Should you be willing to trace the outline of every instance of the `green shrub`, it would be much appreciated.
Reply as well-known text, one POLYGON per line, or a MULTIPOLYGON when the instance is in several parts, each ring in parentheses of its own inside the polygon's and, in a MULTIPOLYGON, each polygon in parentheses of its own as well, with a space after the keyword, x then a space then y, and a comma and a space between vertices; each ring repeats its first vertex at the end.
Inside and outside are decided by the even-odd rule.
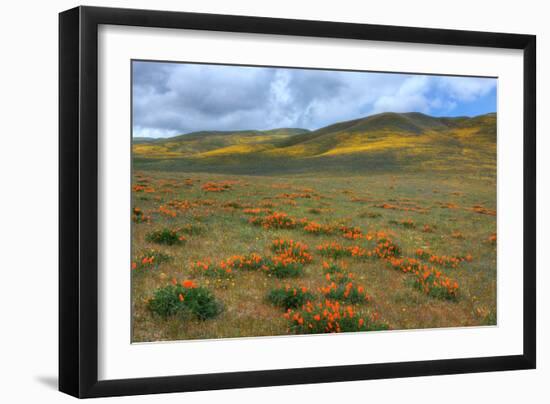
POLYGON ((179 235, 177 231, 168 229, 163 229, 161 230, 156 230, 151 232, 146 235, 146 240, 153 243, 167 245, 172 245, 181 244, 187 240, 184 236, 179 235))
POLYGON ((306 287, 291 287, 287 285, 283 288, 273 289, 268 293, 267 300, 272 304, 281 307, 286 310, 290 308, 295 308, 300 307, 308 301, 313 301, 314 295, 308 291, 306 287))
POLYGON ((164 318, 178 314, 188 314, 189 311, 186 306, 179 300, 178 287, 173 285, 158 289, 154 293, 153 297, 148 304, 149 309, 154 313, 164 318))
POLYGON ((302 263, 294 259, 285 256, 277 255, 266 261, 265 269, 269 275, 272 275, 278 278, 283 278, 298 277, 302 275, 304 266, 302 263))
POLYGON ((353 304, 365 303, 370 301, 370 296, 365 291, 363 286, 354 284, 353 280, 347 280, 349 281, 331 282, 327 287, 321 288, 321 290, 325 297, 332 300, 336 300, 353 304))
POLYGON ((187 287, 179 285, 170 285, 156 290, 153 297, 148 304, 150 310, 154 313, 165 318, 176 315, 184 317, 193 316, 201 320, 205 320, 217 316, 222 310, 222 305, 209 290, 203 287, 198 287, 192 284, 194 286, 187 287))

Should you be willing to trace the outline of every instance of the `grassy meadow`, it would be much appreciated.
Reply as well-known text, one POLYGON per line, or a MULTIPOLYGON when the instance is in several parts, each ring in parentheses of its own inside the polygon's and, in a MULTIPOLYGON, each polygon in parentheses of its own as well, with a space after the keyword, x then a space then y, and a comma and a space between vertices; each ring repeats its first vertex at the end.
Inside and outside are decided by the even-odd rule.
POLYGON ((163 140, 135 139, 132 185, 132 309, 134 342, 286 335, 291 334, 496 325, 496 116, 492 115, 475 118, 437 118, 407 114, 382 114, 382 118, 341 123, 313 132, 294 129, 229 133, 202 133, 163 140))

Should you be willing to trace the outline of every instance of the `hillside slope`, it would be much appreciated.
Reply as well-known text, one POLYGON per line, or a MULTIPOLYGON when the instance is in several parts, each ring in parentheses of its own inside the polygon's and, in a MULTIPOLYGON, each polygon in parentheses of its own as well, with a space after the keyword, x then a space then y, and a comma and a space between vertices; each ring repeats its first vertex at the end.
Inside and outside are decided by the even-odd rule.
POLYGON ((433 117, 419 113, 383 113, 359 119, 336 123, 314 131, 302 129, 279 129, 266 131, 198 132, 166 139, 134 142, 133 148, 135 165, 146 169, 266 174, 307 172, 320 169, 333 172, 348 172, 365 169, 370 170, 434 169, 446 171, 453 169, 494 170, 496 165, 496 113, 472 117, 433 117))
POLYGON ((236 131, 200 131, 164 139, 160 138, 153 141, 134 140, 133 149, 135 155, 151 158, 199 157, 204 154, 208 156, 210 152, 214 154, 227 154, 222 150, 229 148, 228 154, 242 154, 275 147, 289 138, 300 134, 309 133, 307 129, 291 128, 281 128, 272 130, 260 131, 256 130, 236 131))

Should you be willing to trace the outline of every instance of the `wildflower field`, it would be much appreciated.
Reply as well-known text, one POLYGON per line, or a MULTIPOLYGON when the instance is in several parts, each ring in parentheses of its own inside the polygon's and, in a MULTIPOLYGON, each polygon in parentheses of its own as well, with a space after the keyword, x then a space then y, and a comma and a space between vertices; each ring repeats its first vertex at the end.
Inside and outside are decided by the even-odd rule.
POLYGON ((339 173, 310 170, 270 175, 226 174, 149 167, 138 163, 132 179, 132 308, 133 342, 218 338, 493 325, 496 321, 496 180, 494 170, 480 170, 472 163, 458 174, 448 170, 387 170, 339 173))

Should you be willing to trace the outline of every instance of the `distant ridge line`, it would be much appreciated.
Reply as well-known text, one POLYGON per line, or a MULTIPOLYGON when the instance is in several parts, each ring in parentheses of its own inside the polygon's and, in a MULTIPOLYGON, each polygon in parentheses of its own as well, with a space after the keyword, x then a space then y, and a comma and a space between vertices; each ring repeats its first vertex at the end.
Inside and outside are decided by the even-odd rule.
POLYGON ((342 126, 349 127, 355 124, 370 122, 380 119, 387 118, 406 118, 416 120, 423 120, 430 119, 437 121, 451 123, 455 121, 475 119, 487 116, 496 116, 497 112, 491 112, 473 116, 434 116, 418 112, 406 112, 402 113, 392 112, 384 112, 346 121, 335 122, 326 126, 313 130, 304 128, 288 127, 276 128, 264 130, 254 129, 232 130, 206 130, 194 131, 180 134, 169 137, 133 137, 134 142, 159 142, 177 140, 182 137, 189 136, 209 135, 213 134, 220 135, 226 134, 230 135, 239 134, 248 134, 250 135, 280 131, 292 131, 296 134, 315 133, 329 130, 333 128, 342 126))

